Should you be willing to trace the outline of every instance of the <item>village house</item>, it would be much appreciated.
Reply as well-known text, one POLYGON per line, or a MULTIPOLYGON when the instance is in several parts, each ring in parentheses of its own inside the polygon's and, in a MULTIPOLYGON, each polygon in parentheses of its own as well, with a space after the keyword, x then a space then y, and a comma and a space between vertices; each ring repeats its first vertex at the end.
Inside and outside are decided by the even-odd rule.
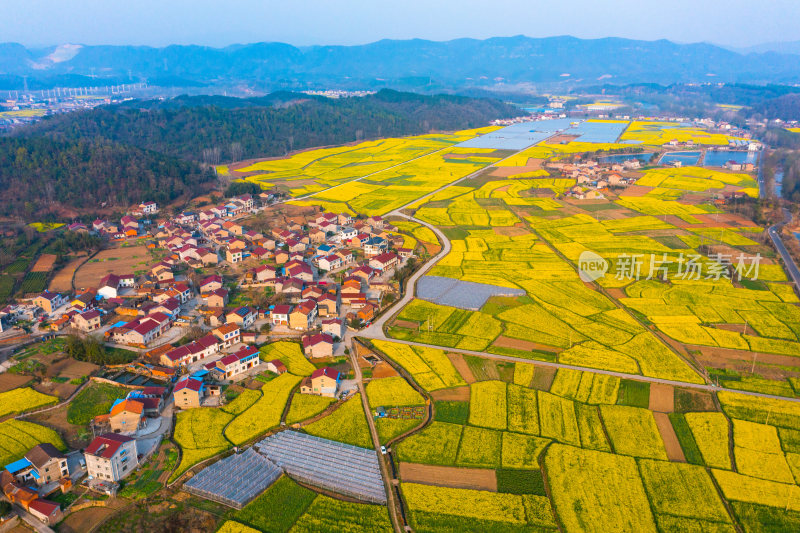
POLYGON ((144 317, 133 320, 122 326, 113 328, 105 334, 111 337, 113 341, 118 343, 139 346, 148 344, 165 332, 171 325, 169 317, 163 313, 155 312, 144 317))
POLYGON ((204 297, 204 302, 206 306, 211 307, 223 307, 227 305, 228 301, 228 294, 229 294, 227 289, 220 288, 205 294, 204 297))
POLYGON ((342 259, 337 255, 332 254, 319 259, 318 263, 319 269, 325 271, 329 271, 334 270, 342 266, 342 259))
POLYGON ((234 264, 242 262, 243 258, 243 253, 241 249, 231 248, 227 248, 225 253, 226 255, 226 261, 229 263, 234 264))
POLYGON ((71 319, 73 327, 86 333, 99 329, 101 325, 102 316, 100 312, 94 309, 80 313, 75 313, 71 319))
POLYGON ((337 297, 333 294, 327 293, 317 299, 317 307, 319 316, 338 316, 338 302, 337 297))
POLYGON ((222 278, 218 275, 212 275, 207 277, 200 282, 200 290, 201 294, 207 293, 223 287, 222 278))
POLYGON ((46 499, 37 498, 28 505, 28 512, 33 516, 46 525, 55 525, 63 519, 63 513, 61 509, 60 504, 46 499))
POLYGON ((106 433, 93 439, 84 452, 88 475, 94 479, 118 482, 128 476, 138 465, 136 446, 136 442, 132 437, 111 433, 106 433))
POLYGON ((249 346, 244 346, 235 353, 225 356, 216 362, 216 370, 221 374, 224 379, 231 379, 260 364, 259 356, 260 352, 255 347, 249 346))
POLYGON ((335 397, 338 391, 341 378, 341 374, 337 371, 329 367, 324 367, 314 371, 310 376, 304 379, 301 383, 300 392, 306 394, 313 394, 328 397, 335 397))
POLYGON ((253 325, 257 317, 256 311, 247 306, 241 306, 228 313, 226 316, 226 322, 238 324, 242 329, 246 329, 253 325))
POLYGON ((111 429, 114 433, 133 434, 144 426, 144 404, 136 400, 122 400, 114 404, 111 409, 108 420, 111 429))
POLYGON ((388 248, 388 244, 386 240, 380 237, 374 236, 367 240, 362 246, 364 253, 367 257, 378 255, 385 252, 388 248))
POLYGON ((318 333, 320 334, 307 335, 302 338, 303 351, 306 356, 313 358, 332 357, 334 341, 332 336, 326 333, 318 333))
POLYGON ((356 312, 356 317, 364 323, 371 321, 374 318, 378 311, 378 306, 372 303, 367 303, 356 312))
POLYGON ((289 326, 289 316, 291 312, 292 308, 290 305, 281 304, 283 305, 275 305, 270 314, 270 320, 273 326, 289 326))
POLYGON ((171 368, 175 368, 184 365, 188 365, 215 354, 219 352, 219 343, 216 336, 212 334, 207 334, 201 338, 179 347, 173 348, 161 355, 160 360, 161 364, 171 368))
POLYGON ((215 328, 212 332, 220 341, 220 349, 230 347, 240 342, 241 336, 240 326, 235 323, 227 323, 219 327, 215 328))
POLYGON ((157 213, 158 211, 157 203, 152 201, 147 201, 149 202, 140 203, 138 207, 139 211, 142 215, 151 215, 157 213))
POLYGON ((272 280, 276 279, 276 270, 274 267, 267 265, 261 265, 251 271, 252 277, 254 283, 263 283, 272 280))
POLYGON ((159 263, 151 269, 151 274, 153 278, 160 282, 171 281, 175 278, 171 268, 163 264, 159 263))
POLYGON ((310 300, 306 300, 296 306, 289 315, 289 328, 297 330, 302 330, 309 329, 313 321, 316 317, 317 313, 316 303, 310 300))
POLYGON ((50 443, 41 443, 30 449, 22 459, 5 466, 5 470, 11 473, 15 479, 21 483, 34 483, 39 486, 43 486, 69 476, 69 470, 66 456, 57 449, 50 443))
POLYGON ((54 293, 46 290, 32 300, 32 304, 39 307, 49 314, 67 303, 68 299, 59 293, 54 293))
POLYGON ((205 396, 205 389, 203 380, 189 376, 180 379, 175 385, 173 392, 174 405, 180 408, 184 409, 200 407, 205 396))
POLYGON ((394 268, 398 263, 398 259, 397 255, 391 252, 387 252, 378 255, 370 259, 369 266, 374 269, 385 273, 386 272, 394 268))
POLYGON ((266 363, 266 369, 269 371, 278 375, 283 374, 288 371, 284 363, 278 359, 273 360, 266 363))
POLYGON ((345 329, 344 325, 342 320, 338 318, 332 318, 328 319, 322 320, 321 326, 321 330, 323 334, 327 333, 335 339, 336 338, 342 339, 344 337, 345 329))

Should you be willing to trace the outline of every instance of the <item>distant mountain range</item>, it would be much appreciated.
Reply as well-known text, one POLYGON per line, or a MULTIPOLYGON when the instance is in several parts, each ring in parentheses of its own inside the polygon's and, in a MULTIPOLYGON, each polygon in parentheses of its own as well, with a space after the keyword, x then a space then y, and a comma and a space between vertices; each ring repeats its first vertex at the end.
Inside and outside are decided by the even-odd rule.
POLYGON ((646 41, 612 38, 586 40, 567 36, 544 38, 517 36, 481 40, 463 39, 441 42, 422 40, 384 40, 365 45, 297 47, 282 43, 259 43, 218 48, 174 45, 163 48, 136 46, 96 46, 64 45, 42 49, 29 49, 17 43, 0 44, 0 90, 21 88, 26 80, 30 89, 142 81, 164 86, 244 86, 264 90, 323 88, 359 88, 390 87, 433 91, 471 87, 518 86, 528 84, 570 85, 692 82, 789 83, 800 82, 800 55, 765 50, 744 53, 709 44, 677 44, 666 40, 646 41))

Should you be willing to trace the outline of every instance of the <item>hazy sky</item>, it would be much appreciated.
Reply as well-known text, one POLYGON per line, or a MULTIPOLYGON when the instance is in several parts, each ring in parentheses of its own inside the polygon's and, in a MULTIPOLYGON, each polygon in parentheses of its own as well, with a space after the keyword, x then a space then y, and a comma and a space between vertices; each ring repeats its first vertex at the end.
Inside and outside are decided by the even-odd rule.
POLYGON ((539 37, 568 34, 584 38, 612 36, 651 40, 664 38, 680 42, 704 41, 736 46, 746 46, 766 42, 800 40, 800 1, 796 0, 490 0, 403 0, 395 2, 384 0, 226 0, 0 0, 0 42, 12 41, 34 46, 67 43, 94 44, 138 44, 156 46, 172 44, 199 44, 215 46, 264 41, 279 41, 299 45, 322 44, 360 44, 386 38, 398 39, 417 38, 444 40, 461 37, 485 38, 495 36, 525 35, 539 37))

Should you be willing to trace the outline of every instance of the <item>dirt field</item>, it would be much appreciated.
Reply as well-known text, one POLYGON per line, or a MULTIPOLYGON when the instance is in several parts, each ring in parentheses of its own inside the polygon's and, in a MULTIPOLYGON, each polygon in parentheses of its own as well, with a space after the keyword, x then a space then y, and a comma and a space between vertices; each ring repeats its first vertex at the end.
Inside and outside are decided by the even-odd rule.
POLYGON ((622 298, 626 298, 627 296, 625 293, 623 289, 617 288, 608 288, 606 290, 611 297, 617 299, 622 298))
POLYGON ((653 413, 655 420, 664 443, 668 458, 672 461, 686 462, 686 460, 676 434, 667 414, 663 413, 653 413))
POLYGON ((470 389, 467 385, 462 387, 459 387, 439 390, 431 392, 433 399, 437 401, 470 401, 470 389))
MULTIPOLYGON (((693 351, 701 351, 700 355, 694 356, 701 364, 719 367, 724 367, 728 364, 742 363, 751 364, 754 356, 753 352, 741 350, 693 345, 688 345, 687 348, 693 351)), ((796 367, 800 366, 800 360, 798 357, 774 354, 757 353, 757 364, 763 364, 796 367)))
POLYGON ((87 431, 83 439, 78 433, 86 430, 80 427, 67 422, 67 412, 68 406, 65 405, 58 408, 48 411, 32 415, 25 419, 31 422, 38 423, 56 430, 62 437, 70 448, 77 449, 85 447, 89 442, 91 438, 91 432, 87 431))
POLYGON ((674 411, 674 388, 670 385, 656 383, 652 383, 650 387, 649 410, 664 413, 670 413, 674 411))
POLYGON ((415 331, 419 330, 419 324, 415 322, 403 320, 397 320, 397 319, 393 321, 392 325, 403 328, 415 331))
POLYGON ((380 362, 373 367, 372 378, 380 378, 393 377, 399 375, 395 369, 392 366, 385 362, 380 362))
POLYGON ((47 370, 47 377, 53 377, 57 376, 72 379, 79 378, 83 376, 88 376, 93 372, 99 368, 99 366, 88 362, 77 361, 68 357, 49 366, 47 370))
POLYGON ((487 469, 449 467, 410 463, 400 463, 399 468, 400 478, 405 482, 410 482, 449 487, 492 491, 497 492, 497 483, 495 471, 487 469))
POLYGON ((47 382, 43 382, 36 384, 33 388, 39 392, 50 395, 57 396, 60 400, 64 400, 70 396, 79 386, 69 382, 59 383, 49 381, 47 382))
POLYGON ((33 379, 29 376, 11 374, 5 372, 0 374, 0 392, 5 392, 23 386, 33 379))
POLYGON ((57 256, 53 254, 42 254, 37 260, 31 269, 31 272, 50 272, 57 259, 57 256))
POLYGON ((115 512, 115 510, 104 507, 93 507, 82 509, 69 515, 59 526, 59 531, 66 533, 82 533, 90 530, 115 512))
POLYGON ((494 346, 527 351, 537 350, 546 352, 557 353, 563 351, 563 348, 551 346, 523 340, 500 336, 493 343, 494 346))
POLYGON ((458 371, 462 377, 468 384, 476 382, 474 375, 461 354, 453 353, 446 353, 446 355, 453 365, 458 371))
POLYGON ((147 248, 143 246, 134 246, 136 247, 118 248, 100 251, 97 255, 80 267, 75 276, 75 286, 79 288, 96 286, 100 279, 110 273, 121 274, 131 274, 138 270, 145 270, 152 261, 147 248))
POLYGON ((49 284, 49 290, 56 292, 67 292, 72 290, 72 276, 75 271, 85 259, 85 256, 73 259, 58 271, 49 284))

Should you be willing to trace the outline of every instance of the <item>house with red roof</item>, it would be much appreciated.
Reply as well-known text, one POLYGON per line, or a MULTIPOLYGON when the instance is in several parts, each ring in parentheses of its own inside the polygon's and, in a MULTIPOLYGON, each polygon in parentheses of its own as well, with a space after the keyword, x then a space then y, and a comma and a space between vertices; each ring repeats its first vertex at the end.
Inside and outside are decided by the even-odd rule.
POLYGON ((209 333, 203 337, 185 345, 174 348, 161 355, 160 360, 161 364, 171 368, 175 368, 184 365, 190 364, 215 354, 219 352, 220 343, 215 335, 209 333))
POLYGON ((289 316, 292 310, 292 306, 283 304, 281 305, 275 305, 272 310, 270 314, 270 319, 273 326, 283 325, 288 326, 289 324, 289 316))
POLYGON ((177 382, 173 390, 173 395, 174 405, 182 409, 200 407, 205 396, 205 388, 203 380, 195 377, 187 376, 177 382))
POLYGON ((260 352, 254 346, 244 346, 234 353, 225 356, 216 362, 216 369, 223 379, 231 379, 260 364, 259 356, 260 352))
POLYGON ((95 438, 87 447, 84 452, 85 460, 89 477, 94 479, 118 482, 126 477, 135 470, 138 465, 136 442, 133 438, 123 435, 112 433, 105 433, 95 438))
POLYGON ((329 333, 319 333, 317 334, 303 336, 302 340, 303 350, 305 355, 312 358, 332 357, 333 353, 333 347, 334 343, 333 338, 329 333))
POLYGON ((275 359, 266 363, 266 369, 269 371, 279 375, 288 371, 284 363, 279 359, 275 359))
POLYGON ((397 265, 399 260, 397 255, 391 252, 385 252, 387 253, 382 253, 371 258, 369 262, 369 266, 378 271, 385 272, 392 269, 397 265))
POLYGON ((314 371, 310 376, 304 379, 301 383, 300 392, 306 394, 311 394, 329 397, 335 397, 338 392, 341 379, 341 373, 334 369, 329 367, 324 367, 314 371))
POLYGON ((201 294, 207 293, 223 287, 222 278, 218 275, 212 275, 207 277, 200 282, 200 290, 201 294))
POLYGON ((63 513, 61 509, 60 504, 49 500, 37 498, 28 505, 28 512, 46 525, 55 525, 63 519, 63 513))

